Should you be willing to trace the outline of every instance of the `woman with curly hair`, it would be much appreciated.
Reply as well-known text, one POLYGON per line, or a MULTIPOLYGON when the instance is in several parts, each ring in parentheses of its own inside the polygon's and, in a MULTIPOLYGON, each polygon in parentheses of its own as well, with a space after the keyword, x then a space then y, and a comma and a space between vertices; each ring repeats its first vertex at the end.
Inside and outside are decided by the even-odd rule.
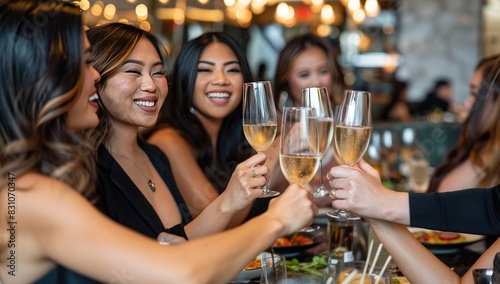
POLYGON ((91 48, 83 29, 81 9, 67 2, 22 0, 0 2, 0 45, 3 55, 0 59, 0 109, 0 209, 0 283, 91 283, 96 281, 109 283, 124 282, 149 283, 226 283, 259 253, 271 245, 276 238, 292 233, 309 224, 316 210, 306 191, 294 186, 272 202, 267 212, 243 225, 230 231, 171 246, 164 246, 153 240, 116 223, 99 212, 88 199, 94 200, 94 185, 96 178, 91 145, 79 138, 79 132, 98 125, 97 104, 90 101, 96 92, 95 84, 100 80, 99 74, 91 65, 91 48))

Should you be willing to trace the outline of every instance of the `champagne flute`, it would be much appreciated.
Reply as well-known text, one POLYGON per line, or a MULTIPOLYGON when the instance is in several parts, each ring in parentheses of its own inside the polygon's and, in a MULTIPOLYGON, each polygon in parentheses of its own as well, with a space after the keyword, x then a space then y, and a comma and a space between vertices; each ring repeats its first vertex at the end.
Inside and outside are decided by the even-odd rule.
POLYGON ((329 190, 324 186, 323 181, 322 160, 323 156, 330 146, 333 138, 333 118, 334 118, 328 94, 326 87, 312 87, 308 88, 302 89, 302 106, 314 108, 316 111, 318 122, 318 131, 319 147, 320 163, 319 167, 320 177, 320 185, 313 194, 316 197, 323 197, 328 195, 330 190, 329 190))
POLYGON ((284 107, 283 111, 280 146, 280 166, 286 179, 291 183, 295 183, 302 187, 309 183, 316 173, 319 166, 319 161, 320 157, 319 153, 317 129, 317 120, 314 113, 314 109, 303 107, 284 107))
MULTIPOLYGON (((289 182, 297 184, 302 187, 309 183, 315 175, 318 169, 320 157, 319 153, 318 128, 318 124, 315 109, 303 107, 285 107, 283 110, 280 141, 280 153, 279 158, 280 162, 280 166, 285 177, 289 182)), ((300 232, 308 232, 316 230, 315 228, 307 227, 300 230, 300 232)))
MULTIPOLYGON (((363 156, 369 144, 371 133, 371 95, 369 92, 350 90, 346 90, 344 94, 344 98, 335 121, 335 144, 340 158, 343 163, 354 167, 363 156)), ((359 220, 359 217, 346 210, 338 209, 332 212, 328 212, 327 215, 334 218, 352 220, 359 220)))
MULTIPOLYGON (((276 137, 277 129, 277 119, 273 96, 270 81, 258 81, 252 82, 244 83, 243 116, 243 126, 244 134, 250 145, 259 153, 267 150, 271 145, 276 137)), ((263 193, 262 197, 271 197, 279 195, 279 192, 268 189, 267 183, 262 189, 263 193)))

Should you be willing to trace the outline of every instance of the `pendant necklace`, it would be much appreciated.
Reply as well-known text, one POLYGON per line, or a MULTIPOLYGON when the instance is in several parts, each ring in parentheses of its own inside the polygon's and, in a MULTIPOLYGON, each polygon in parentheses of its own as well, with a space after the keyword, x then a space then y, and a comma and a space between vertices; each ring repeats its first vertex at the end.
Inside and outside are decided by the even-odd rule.
MULTIPOLYGON (((114 150, 112 150, 112 152, 125 159, 131 162, 134 167, 140 172, 147 181, 148 182, 148 186, 152 192, 155 192, 156 190, 155 184, 152 179, 148 178, 140 169, 134 162, 134 161, 124 155, 123 155, 119 153, 114 150)), ((142 158, 143 160, 144 163, 144 158, 142 158)), ((148 164, 146 163, 145 163, 146 165, 148 164)))

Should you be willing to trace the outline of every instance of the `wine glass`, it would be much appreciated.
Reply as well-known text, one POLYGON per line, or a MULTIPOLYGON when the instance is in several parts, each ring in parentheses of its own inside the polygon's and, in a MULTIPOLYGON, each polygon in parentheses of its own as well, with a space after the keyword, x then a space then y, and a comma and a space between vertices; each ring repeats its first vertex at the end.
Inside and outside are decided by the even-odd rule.
MULTIPOLYGON (((244 134, 250 145, 259 153, 265 151, 270 147, 274 140, 277 132, 277 119, 273 96, 270 81, 258 81, 252 82, 244 83, 243 114, 243 126, 244 134)), ((262 197, 271 197, 279 195, 279 192, 268 189, 267 183, 262 189, 263 193, 262 197)))
MULTIPOLYGON (((315 113, 315 109, 303 107, 285 107, 283 110, 280 141, 280 155, 279 153, 280 166, 285 177, 290 183, 295 183, 302 187, 309 183, 315 175, 318 169, 320 157, 319 153, 318 128, 318 121, 315 113)), ((301 232, 309 232, 317 229, 309 227, 298 230, 301 232)))
MULTIPOLYGON (((371 93, 362 91, 346 90, 344 94, 344 98, 335 121, 335 145, 342 163, 354 167, 363 156, 369 144, 371 133, 371 93)), ((327 213, 328 216, 335 218, 351 220, 357 220, 361 218, 346 210, 338 209, 327 213)))
POLYGON ((325 187, 323 183, 322 160, 323 156, 330 146, 333 138, 333 118, 334 118, 328 94, 326 87, 312 87, 308 88, 302 89, 302 106, 307 107, 315 108, 318 121, 318 131, 319 147, 320 163, 319 167, 320 175, 320 185, 313 194, 316 197, 323 197, 329 195, 329 190, 325 187))
POLYGON ((285 107, 283 110, 282 124, 281 128, 280 153, 279 157, 280 161, 280 166, 285 177, 290 183, 294 183, 304 187, 315 175, 319 165, 319 161, 320 157, 319 153, 317 129, 317 120, 314 113, 314 109, 303 107, 285 107))

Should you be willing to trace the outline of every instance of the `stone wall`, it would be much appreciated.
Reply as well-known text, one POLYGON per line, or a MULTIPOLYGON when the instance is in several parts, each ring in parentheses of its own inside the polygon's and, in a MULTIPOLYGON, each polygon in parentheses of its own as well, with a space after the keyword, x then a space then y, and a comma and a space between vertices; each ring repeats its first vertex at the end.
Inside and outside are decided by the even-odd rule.
POLYGON ((456 0, 400 0, 399 7, 399 41, 398 48, 404 59, 404 63, 400 67, 397 76, 411 83, 409 101, 421 101, 432 87, 436 79, 447 78, 453 83, 456 102, 462 103, 469 94, 469 81, 473 73, 475 66, 481 55, 481 25, 482 1, 456 0))

